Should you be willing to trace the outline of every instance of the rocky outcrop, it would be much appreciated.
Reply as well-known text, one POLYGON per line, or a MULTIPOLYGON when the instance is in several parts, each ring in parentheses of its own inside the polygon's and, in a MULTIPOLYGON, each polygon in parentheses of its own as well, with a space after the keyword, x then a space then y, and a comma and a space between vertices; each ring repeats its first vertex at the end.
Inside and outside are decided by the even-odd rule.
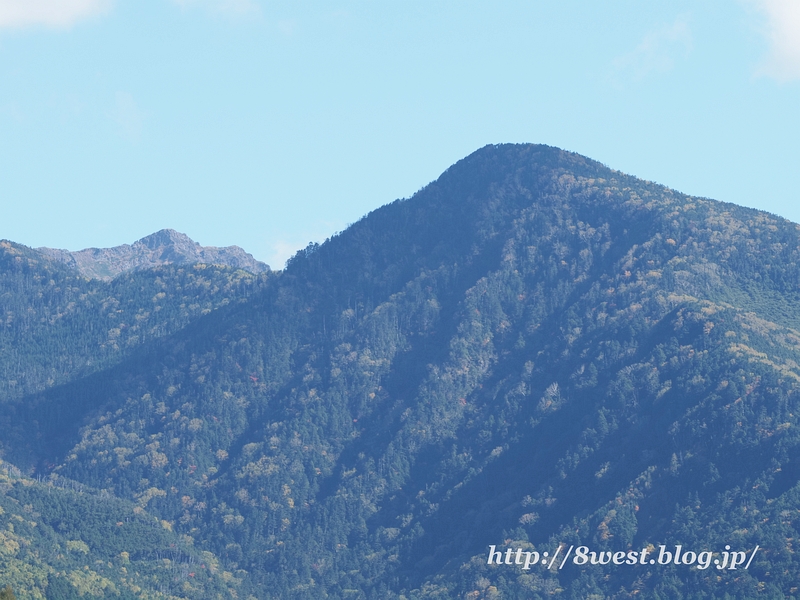
POLYGON ((74 268, 87 277, 109 280, 124 272, 150 268, 168 264, 192 264, 199 263, 223 265, 241 269, 254 273, 266 272, 270 270, 268 265, 254 259, 252 255, 237 246, 220 247, 202 246, 184 234, 171 229, 163 229, 131 244, 125 244, 109 248, 90 248, 72 252, 67 250, 42 247, 37 249, 41 253, 74 268))

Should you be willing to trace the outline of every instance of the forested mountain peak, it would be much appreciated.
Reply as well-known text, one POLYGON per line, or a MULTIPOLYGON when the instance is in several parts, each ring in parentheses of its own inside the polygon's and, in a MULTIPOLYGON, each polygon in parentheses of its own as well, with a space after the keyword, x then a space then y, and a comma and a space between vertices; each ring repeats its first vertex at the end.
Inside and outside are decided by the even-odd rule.
MULTIPOLYGON (((101 368, 14 396, 0 404, 0 435, 5 460, 44 480, 76 481, 147 509, 190 546, 218 557, 229 593, 248 598, 576 598, 787 597, 795 593, 800 567, 790 545, 800 534, 800 322, 800 233, 796 224, 765 213, 685 194, 620 173, 576 154, 541 145, 490 145, 461 160, 412 197, 383 206, 319 246, 314 243, 293 257, 283 272, 233 285, 224 268, 212 276, 193 271, 154 272, 144 294, 139 278, 117 278, 119 306, 93 326, 104 334, 85 343, 115 343, 166 298, 149 290, 183 289, 172 302, 177 315, 187 305, 185 280, 200 291, 228 281, 226 294, 211 294, 208 307, 101 368), (704 570, 676 565, 571 565, 562 570, 486 563, 489 546, 553 553, 560 543, 604 553, 679 546, 694 552, 760 548, 748 570, 704 570)), ((179 597, 182 581, 191 586, 193 598, 217 598, 180 572, 168 588, 179 597)), ((39 328, 44 343, 69 345, 71 334, 39 328)), ((2 268, 17 269, 16 255, 2 268)))
POLYGON ((192 240, 186 235, 171 229, 163 229, 137 241, 130 245, 126 244, 109 248, 90 248, 73 252, 65 250, 42 247, 38 251, 75 269, 85 276, 106 280, 128 271, 145 269, 168 264, 190 264, 201 263, 222 265, 246 270, 255 274, 269 271, 269 266, 256 260, 238 246, 221 247, 205 247, 192 240))

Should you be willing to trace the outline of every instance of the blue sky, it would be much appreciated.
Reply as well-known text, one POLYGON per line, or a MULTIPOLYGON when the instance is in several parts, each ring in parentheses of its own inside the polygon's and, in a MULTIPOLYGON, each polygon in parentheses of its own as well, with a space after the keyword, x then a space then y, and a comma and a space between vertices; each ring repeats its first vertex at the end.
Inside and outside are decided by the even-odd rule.
POLYGON ((543 142, 587 155, 612 167, 689 193, 760 208, 800 222, 800 196, 795 183, 800 157, 800 0, 608 1, 515 2, 442 1, 114 0, 0 0, 0 236, 28 245, 76 249, 129 243, 160 228, 173 227, 205 245, 239 245, 276 268, 308 241, 321 241, 382 204, 413 194, 457 160, 489 142, 543 142))

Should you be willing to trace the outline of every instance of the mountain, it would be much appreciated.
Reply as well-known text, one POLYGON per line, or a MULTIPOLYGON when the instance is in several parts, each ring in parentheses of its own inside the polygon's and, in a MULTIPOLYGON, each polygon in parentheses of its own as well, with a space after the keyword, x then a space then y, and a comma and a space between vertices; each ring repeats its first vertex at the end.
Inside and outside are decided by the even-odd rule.
POLYGON ((197 319, 222 306, 241 301, 260 287, 270 274, 253 275, 247 271, 212 265, 168 265, 124 273, 109 281, 88 279, 76 271, 27 247, 7 241, 0 241, 0 398, 7 400, 64 383, 115 364, 136 350, 185 327, 197 319))
MULTIPOLYGON (((582 156, 538 144, 487 146, 457 163, 411 198, 384 205, 323 244, 310 246, 227 302, 219 292, 210 293, 208 312, 184 320, 89 372, 71 370, 0 402, 0 439, 5 460, 40 481, 71 481, 140 507, 173 529, 184 545, 217 557, 225 585, 240 598, 771 598, 796 596, 800 565, 793 550, 800 523, 800 226, 773 215, 685 194, 620 173, 582 156), (568 563, 540 564, 570 552, 568 563)), ((7 246, 3 303, 29 293, 37 314, 58 316, 65 300, 52 289, 29 292, 47 283, 23 247, 7 246)), ((83 352, 77 331, 104 331, 110 316, 86 311, 82 328, 51 330, 43 326, 26 354, 0 356, 0 369, 44 361, 36 347, 83 352)), ((128 326, 154 306, 153 297, 120 279, 120 321, 128 326)), ((183 582, 194 586, 186 598, 217 598, 221 592, 175 572, 170 593, 180 598, 183 582)), ((154 277, 180 308, 187 290, 161 275, 154 277)), ((8 582, 29 591, 47 586, 18 579, 8 582)), ((98 536, 87 530, 84 544, 95 553, 98 536)))
POLYGON ((201 246, 184 234, 171 229, 164 229, 138 240, 131 245, 126 244, 105 249, 91 248, 73 252, 65 250, 42 247, 38 251, 69 266, 87 277, 108 280, 112 279, 122 273, 170 264, 183 265, 200 263, 227 266, 248 271, 255 274, 269 272, 269 266, 256 260, 237 245, 222 248, 201 246))

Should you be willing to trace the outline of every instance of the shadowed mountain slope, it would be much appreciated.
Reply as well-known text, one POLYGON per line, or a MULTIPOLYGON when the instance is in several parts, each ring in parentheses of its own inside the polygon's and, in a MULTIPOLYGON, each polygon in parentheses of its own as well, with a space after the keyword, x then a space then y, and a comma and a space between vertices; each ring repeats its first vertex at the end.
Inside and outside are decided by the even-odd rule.
POLYGON ((489 145, 456 164, 413 197, 380 208, 324 244, 309 246, 244 300, 220 307, 107 368, 7 403, 0 408, 5 458, 44 476, 53 472, 138 502, 202 549, 215 553, 236 580, 240 598, 405 598, 688 597, 789 597, 800 574, 790 543, 797 535, 800 361, 798 310, 800 232, 797 225, 761 212, 687 195, 619 173, 581 156, 542 145, 489 145), (692 551, 761 548, 748 570, 704 570, 682 565, 569 565, 562 570, 486 564, 488 546, 553 552, 559 543, 618 553, 679 544, 692 551))
POLYGON ((210 265, 168 265, 123 274, 110 281, 89 279, 27 247, 7 241, 0 241, 0 402, 67 382, 116 363, 137 348, 179 330, 196 319, 222 306, 240 301, 258 289, 268 274, 256 276, 242 270, 210 265))

